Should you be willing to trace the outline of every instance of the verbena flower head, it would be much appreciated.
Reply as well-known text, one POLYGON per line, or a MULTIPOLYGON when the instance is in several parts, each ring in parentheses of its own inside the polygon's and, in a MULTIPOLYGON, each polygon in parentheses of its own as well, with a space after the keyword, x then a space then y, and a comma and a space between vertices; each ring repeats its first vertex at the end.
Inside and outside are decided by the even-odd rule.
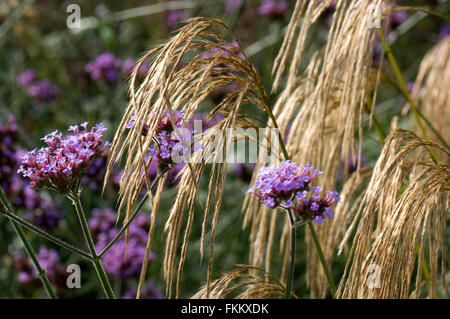
POLYGON ((283 207, 293 209, 303 220, 313 220, 319 224, 327 217, 332 217, 332 212, 330 208, 339 198, 336 192, 327 192, 325 197, 321 198, 319 194, 322 191, 320 187, 311 187, 311 183, 317 175, 323 173, 309 165, 303 166, 298 166, 288 160, 281 162, 280 167, 271 166, 267 167, 262 167, 258 173, 256 182, 248 191, 259 197, 264 205, 269 208, 283 207))
MULTIPOLYGON (((144 286, 143 290, 140 297, 142 299, 163 299, 166 297, 165 296, 161 291, 154 283, 150 281, 146 286, 144 286)), ((136 289, 130 289, 125 292, 121 298, 122 299, 136 299, 137 292, 136 289)))
POLYGON ((242 4, 242 0, 225 0, 225 12, 229 13, 233 13, 237 11, 241 6, 242 4))
MULTIPOLYGON (((174 166, 180 163, 180 161, 174 161, 173 157, 174 153, 182 159, 181 163, 189 155, 202 147, 194 142, 194 129, 185 128, 187 121, 184 117, 184 113, 179 111, 173 111, 171 115, 168 111, 164 111, 162 116, 158 120, 155 131, 154 142, 149 149, 149 155, 156 158, 158 162, 158 170, 160 171, 174 166)), ((142 133, 145 137, 148 133, 149 126, 146 123, 142 123, 142 133)), ((135 116, 133 115, 126 128, 132 128, 135 124, 135 116)))
MULTIPOLYGON (((207 51, 202 54, 201 57, 203 59, 214 59, 219 56, 230 57, 232 54, 237 56, 244 61, 245 57, 241 50, 239 42, 234 40, 230 43, 222 43, 216 47, 214 47, 207 51)), ((232 67, 232 66, 221 63, 219 63, 210 69, 213 73, 213 76, 215 72, 236 72, 232 67)))
POLYGON ((442 40, 443 39, 450 35, 450 25, 443 25, 440 29, 439 36, 442 40))
POLYGON ((258 8, 258 12, 261 16, 265 16, 269 17, 273 19, 279 18, 283 16, 287 10, 289 5, 287 1, 285 0, 263 0, 261 4, 258 8))
MULTIPOLYGON (((46 270, 46 274, 51 282, 54 284, 60 283, 62 275, 65 283, 66 272, 63 265, 59 261, 60 258, 58 252, 54 249, 49 249, 42 245, 37 253, 37 258, 41 267, 46 270)), ((17 278, 20 284, 25 285, 31 285, 39 283, 39 279, 34 266, 30 258, 28 258, 22 253, 17 253, 12 256, 13 258, 14 267, 18 273, 17 278)))
POLYGON ((87 121, 79 126, 70 126, 69 130, 74 133, 64 138, 61 132, 55 131, 42 139, 48 146, 29 152, 22 157, 22 164, 17 172, 31 180, 31 187, 36 189, 46 187, 54 189, 64 194, 66 194, 74 190, 85 173, 91 161, 103 155, 109 143, 100 139, 106 129, 102 124, 97 124, 89 131, 87 127, 87 121))
POLYGON ((22 87, 26 87, 28 86, 36 80, 36 74, 34 70, 32 69, 28 69, 18 75, 17 78, 17 84, 22 87))
POLYGON ((0 184, 6 196, 15 209, 20 209, 26 211, 26 217, 41 227, 48 230, 58 225, 60 221, 63 217, 63 213, 54 205, 52 201, 41 196, 34 190, 29 187, 29 182, 21 177, 17 172, 21 157, 28 151, 16 148, 15 144, 18 137, 18 129, 13 116, 10 116, 5 124, 0 123, 0 184))
POLYGON ((42 80, 36 81, 32 83, 28 86, 27 91, 28 95, 38 101, 49 101, 55 99, 60 93, 60 89, 56 86, 51 83, 48 79, 44 79, 42 80))
POLYGON ((297 201, 286 201, 285 204, 286 206, 291 208, 302 220, 313 220, 316 224, 320 225, 327 218, 332 218, 334 215, 331 206, 340 201, 337 191, 326 191, 326 195, 321 197, 322 190, 321 187, 313 187, 311 192, 304 191, 300 194, 296 196, 297 201))
POLYGON ((85 67, 85 71, 89 73, 92 79, 96 80, 103 79, 108 82, 112 83, 117 82, 120 78, 120 72, 122 65, 122 61, 110 52, 105 52, 97 57, 96 59, 88 63, 85 67))
MULTIPOLYGON (((129 57, 122 62, 122 72, 126 75, 127 75, 131 74, 136 63, 134 59, 130 57, 129 57)), ((148 61, 144 61, 141 65, 138 70, 138 76, 142 76, 141 77, 145 76, 148 72, 150 68, 150 65, 148 61)))
POLYGON ((169 27, 173 27, 178 24, 179 21, 187 17, 187 12, 184 10, 172 10, 167 13, 166 24, 169 27))

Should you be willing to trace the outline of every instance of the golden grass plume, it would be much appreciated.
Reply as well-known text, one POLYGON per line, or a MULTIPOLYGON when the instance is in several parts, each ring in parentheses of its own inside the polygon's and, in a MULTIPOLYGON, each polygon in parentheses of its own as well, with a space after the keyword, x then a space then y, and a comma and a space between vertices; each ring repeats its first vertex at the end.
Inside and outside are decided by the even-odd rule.
MULTIPOLYGON (((367 26, 373 17, 373 5, 384 5, 387 1, 376 1, 338 1, 325 46, 314 53, 301 74, 300 62, 302 58, 307 37, 311 35, 313 26, 322 12, 327 8, 331 1, 297 1, 284 41, 274 65, 275 80, 273 86, 274 92, 278 87, 287 68, 286 86, 279 96, 273 111, 283 135, 287 132, 287 149, 292 161, 300 165, 309 164, 325 172, 316 181, 327 189, 335 189, 337 172, 342 159, 347 164, 349 158, 360 152, 362 140, 362 118, 367 95, 376 91, 375 77, 371 73, 372 59, 376 29, 367 26)), ((250 265, 261 266, 265 261, 265 270, 269 271, 273 245, 276 235, 277 217, 261 205, 257 198, 248 196, 244 204, 246 226, 251 220, 251 236, 250 265)), ((327 283, 309 233, 305 232, 308 245, 307 272, 307 281, 311 289, 311 297, 324 297, 327 290, 327 283)), ((341 228, 341 220, 334 219, 317 228, 319 239, 330 267, 338 242, 330 237, 335 228, 341 228)), ((279 250, 283 251, 288 239, 288 220, 283 220, 284 225, 280 237, 279 250)))
POLYGON ((338 291, 338 298, 397 298, 420 297, 424 286, 422 274, 426 274, 428 297, 436 297, 438 293, 438 281, 445 285, 445 229, 449 205, 450 168, 447 164, 450 154, 439 145, 422 139, 411 132, 397 129, 389 135, 374 169, 371 180, 353 221, 340 245, 345 244, 356 229, 349 258, 338 291), (433 163, 429 148, 438 149, 447 155, 447 161, 433 163))
MULTIPOLYGON (((282 282, 265 271, 257 267, 246 265, 237 265, 235 269, 229 272, 224 274, 219 278, 213 281, 209 293, 206 285, 191 298, 194 299, 203 299, 207 298, 216 299, 222 299, 232 297, 239 299, 258 299, 284 297, 286 289, 282 282)), ((298 298, 294 294, 293 298, 298 298)))
MULTIPOLYGON (((216 132, 232 128, 253 126, 252 121, 244 116, 240 111, 250 104, 258 106, 265 112, 268 108, 266 94, 255 68, 241 50, 238 40, 222 22, 216 19, 194 18, 187 21, 186 25, 176 32, 172 38, 148 52, 140 59, 131 76, 130 89, 131 99, 115 135, 108 165, 107 181, 112 168, 122 157, 126 157, 124 173, 121 182, 119 208, 126 207, 126 221, 144 186, 152 200, 152 224, 146 251, 150 249, 159 197, 163 188, 159 187, 154 197, 149 190, 147 174, 144 174, 151 160, 147 158, 148 149, 152 142, 158 120, 164 112, 178 110, 184 112, 187 121, 198 111, 212 92, 220 88, 233 85, 235 89, 228 91, 219 104, 210 108, 209 118, 220 112, 225 115, 224 119, 202 136, 202 143, 205 149, 203 153, 211 154, 207 160, 226 157, 225 153, 232 140, 225 138, 220 141, 225 145, 223 154, 214 151, 213 143, 216 132), (151 61, 150 69, 141 84, 137 87, 137 70, 145 60, 151 61), (130 129, 126 128, 133 115, 136 124, 130 129), (144 123, 148 126, 148 135, 141 134, 144 123)), ((189 163, 182 172, 177 195, 166 222, 165 229, 167 235, 163 268, 167 286, 167 296, 172 298, 174 284, 176 280, 175 296, 180 297, 181 277, 194 215, 194 204, 198 196, 198 182, 206 165, 206 161, 195 161, 199 155, 194 154, 193 163, 189 163), (184 241, 180 250, 180 240, 184 241)), ((212 210, 210 259, 206 284, 210 284, 214 244, 214 235, 220 208, 226 172, 226 163, 215 160, 212 165, 204 216, 201 255, 203 252, 209 215, 212 210)), ((144 266, 141 284, 145 276, 146 264, 144 266)))

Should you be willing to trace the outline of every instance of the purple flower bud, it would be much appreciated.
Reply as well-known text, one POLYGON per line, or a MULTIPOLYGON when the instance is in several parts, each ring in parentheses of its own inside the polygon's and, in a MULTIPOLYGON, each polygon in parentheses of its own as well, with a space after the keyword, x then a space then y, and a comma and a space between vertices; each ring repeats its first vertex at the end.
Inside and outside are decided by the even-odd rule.
POLYGON ((29 69, 25 71, 18 75, 17 80, 17 84, 22 87, 27 87, 33 83, 36 79, 36 74, 34 70, 33 69, 29 69))

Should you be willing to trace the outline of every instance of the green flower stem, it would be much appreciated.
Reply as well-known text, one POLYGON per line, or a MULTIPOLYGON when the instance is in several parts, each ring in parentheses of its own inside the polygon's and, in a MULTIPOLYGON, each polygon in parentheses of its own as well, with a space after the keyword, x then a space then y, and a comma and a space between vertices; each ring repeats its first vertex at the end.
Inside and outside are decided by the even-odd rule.
MULTIPOLYGON (((320 242, 318 240, 317 235, 310 222, 309 224, 308 222, 316 249, 318 253, 321 264, 326 276, 331 294, 334 299, 336 291, 335 285, 331 276, 328 266, 324 257, 320 242)), ((290 159, 289 155, 287 151, 286 147, 280 132, 279 133, 279 140, 282 150, 284 156, 286 160, 290 159)), ((278 125, 277 125, 275 117, 271 109, 267 106, 267 111, 270 118, 275 128, 279 129, 278 125)), ((289 253, 290 259, 294 264, 295 260, 295 243, 293 249, 291 248, 289 253)), ((285 292, 287 297, 291 289, 289 289, 289 292, 285 292)), ((293 265, 292 269, 288 271, 293 273, 293 265)), ((291 239, 292 237, 292 229, 291 231, 291 239)), ((287 286, 290 284, 288 282, 287 286)))
MULTIPOLYGON (((22 229, 18 223, 14 220, 10 219, 14 229, 18 235, 22 242, 27 253, 31 259, 38 273, 38 275, 43 284, 46 291, 50 299, 57 299, 56 295, 49 281, 45 270, 41 267, 37 257, 28 239, 25 235, 22 229)), ((2 205, 7 212, 12 210, 5 196, 1 187, 0 188, 0 201, 2 205)))
MULTIPOLYGON (((123 226, 119 232, 110 242, 98 255, 101 259, 107 251, 116 243, 127 229, 138 214, 148 198, 148 194, 147 193, 138 205, 135 210, 131 215, 129 219, 125 225, 123 226)), ((158 181, 169 169, 170 168, 166 168, 156 176, 150 187, 150 191, 151 191, 158 181)))
POLYGON ((312 222, 309 222, 308 225, 316 248, 319 256, 320 261, 323 267, 327 280, 329 284, 329 288, 333 299, 336 295, 336 288, 335 286, 325 258, 319 241, 313 225, 312 222))
POLYGON ((121 229, 119 232, 110 242, 98 255, 101 259, 105 254, 120 238, 127 229, 138 214, 140 210, 148 198, 147 194, 141 201, 135 210, 132 214, 127 222, 121 229))
POLYGON ((44 238, 54 243, 59 246, 79 255, 89 260, 92 260, 92 256, 86 252, 50 234, 43 230, 26 220, 25 220, 18 216, 8 211, 2 211, 1 213, 7 218, 34 232, 44 238))
POLYGON ((115 299, 114 293, 108 279, 105 271, 101 263, 101 258, 97 254, 95 248, 94 242, 90 233, 89 228, 84 211, 81 204, 79 191, 77 190, 66 196, 71 199, 76 210, 77 216, 79 220, 86 243, 90 252, 92 256, 92 262, 105 294, 108 299, 115 299))
POLYGON ((288 208, 287 211, 289 219, 290 225, 290 239, 289 237, 290 245, 289 247, 290 251, 288 265, 288 275, 286 287, 286 299, 290 299, 291 297, 291 292, 293 284, 294 277, 295 259, 295 255, 296 233, 296 229, 294 220, 291 209, 288 208))
MULTIPOLYGON (((384 140, 385 142, 386 135, 377 117, 375 112, 373 112, 372 116, 374 125, 380 140, 381 145, 384 145, 384 140)), ((370 95, 368 92, 366 96, 367 102, 366 106, 365 104, 364 106, 366 113, 370 114, 369 115, 369 117, 371 113, 371 109, 370 108, 372 104, 372 100, 370 95)))
MULTIPOLYGON (((432 124, 425 115, 421 112, 419 108, 416 108, 418 115, 422 118, 425 123, 431 130, 436 136, 445 148, 450 151, 450 146, 442 136, 434 127, 432 124)), ((394 88, 407 100, 408 98, 407 96, 401 87, 396 83, 395 83, 394 79, 390 78, 389 75, 388 75, 384 73, 383 76, 385 79, 387 83, 388 83, 394 88)))
MULTIPOLYGON (((392 50, 390 46, 387 42, 384 35, 383 31, 379 27, 378 32, 381 41, 384 45, 385 50, 387 56, 394 71, 396 77, 398 81, 403 94, 407 101, 410 105, 414 115, 417 123, 422 133, 423 138, 427 139, 426 131, 421 119, 420 113, 417 107, 413 101, 407 88, 406 84, 392 50)), ((432 148, 427 146, 427 148, 434 162, 437 162, 437 157, 435 152, 432 148)))

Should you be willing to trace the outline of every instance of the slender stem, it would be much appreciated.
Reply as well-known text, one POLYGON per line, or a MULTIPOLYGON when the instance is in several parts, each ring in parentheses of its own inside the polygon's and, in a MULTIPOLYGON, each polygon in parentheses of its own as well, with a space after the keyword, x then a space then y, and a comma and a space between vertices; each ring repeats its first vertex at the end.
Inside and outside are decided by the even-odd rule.
POLYGON ((290 299, 291 297, 291 292, 293 284, 294 277, 295 259, 295 255, 296 233, 296 229, 294 219, 292 215, 292 212, 290 208, 288 208, 287 211, 289 219, 290 225, 290 239, 289 237, 290 244, 289 248, 288 275, 286 287, 286 299, 290 299))
POLYGON ((105 254, 120 238, 127 229, 138 214, 140 210, 148 198, 147 194, 141 201, 135 210, 132 214, 127 222, 121 229, 119 232, 110 242, 98 255, 101 259, 105 254))
MULTIPOLYGON (((18 223, 14 220, 10 219, 14 229, 18 235, 22 242, 27 253, 31 259, 38 273, 38 275, 43 284, 46 291, 50 299, 57 299, 56 295, 49 281, 45 270, 41 267, 38 259, 28 239, 25 235, 22 229, 18 223)), ((8 202, 5 196, 1 187, 0 188, 0 201, 5 210, 12 211, 11 207, 8 202)))
POLYGON ((108 279, 105 271, 101 263, 100 258, 97 254, 95 248, 94 242, 89 230, 89 228, 84 211, 81 204, 79 191, 77 190, 67 196, 72 200, 75 207, 76 211, 82 230, 86 243, 90 252, 92 256, 92 262, 96 271, 98 277, 102 285, 105 294, 108 299, 115 299, 114 293, 108 279))
MULTIPOLYGON (((446 149, 450 151, 450 146, 442 136, 423 113, 419 110, 421 109, 416 108, 419 115, 424 121, 425 123, 431 130, 439 140, 446 149)), ((388 83, 394 87, 405 99, 409 99, 408 98, 403 89, 391 78, 386 74, 383 75, 387 82, 388 83)), ((409 91, 406 92, 409 93, 409 91)))
MULTIPOLYGON (((379 27, 378 32, 381 41, 384 45, 385 50, 388 58, 393 69, 402 91, 404 96, 407 100, 410 105, 414 115, 417 123, 422 133, 423 138, 427 139, 427 134, 424 126, 421 119, 420 113, 417 107, 413 101, 407 88, 406 83, 403 77, 397 62, 393 54, 393 52, 390 46, 387 42, 384 35, 383 31, 379 27)), ((427 147, 428 150, 434 162, 437 162, 437 157, 435 151, 431 147, 427 147)))
POLYGON ((54 243, 59 246, 79 255, 89 260, 92 260, 92 256, 86 252, 52 235, 41 229, 35 225, 24 219, 8 211, 2 211, 1 213, 7 218, 34 232, 44 238, 54 243))
POLYGON ((46 270, 42 269, 40 265, 36 255, 28 240, 19 224, 12 220, 10 220, 16 232, 20 238, 24 246, 27 253, 31 259, 38 273, 38 275, 43 284, 46 291, 50 299, 57 299, 56 295, 50 283, 46 274, 46 270))
MULTIPOLYGON (((101 259, 107 251, 116 243, 127 229, 138 214, 148 198, 148 194, 146 194, 130 217, 127 222, 121 229, 119 232, 110 242, 98 255, 101 259)), ((159 179, 163 174, 169 170, 169 168, 166 168, 160 173, 156 176, 150 187, 150 192, 156 184, 159 179)))
MULTIPOLYGON (((329 285, 329 288, 333 298, 334 298, 336 293, 336 289, 327 264, 324 257, 320 243, 317 238, 317 235, 310 222, 308 224, 310 228, 313 239, 315 243, 315 246, 318 252, 322 267, 326 275, 327 280, 329 285)), ((290 158, 280 132, 279 133, 279 139, 284 156, 287 161, 290 158)), ((268 114, 272 121, 275 128, 279 128, 276 122, 275 117, 271 109, 267 107, 268 114)), ((292 237, 292 232, 291 235, 292 237)))
MULTIPOLYGON (((282 150, 284 156, 287 161, 290 158, 286 148, 285 144, 281 135, 281 132, 279 132, 279 140, 282 150)), ((271 109, 269 108, 267 108, 269 113, 269 117, 270 117, 275 128, 279 130, 275 117, 271 109)))
POLYGON ((319 257, 321 263, 327 279, 329 284, 330 291, 333 299, 336 295, 336 288, 335 286, 330 272, 325 258, 319 241, 316 233, 312 224, 312 222, 309 222, 308 225, 316 248, 318 253, 319 257))
MULTIPOLYGON (((381 145, 384 145, 384 140, 385 142, 386 135, 377 117, 375 112, 373 112, 372 116, 373 122, 379 138, 380 140, 381 145)), ((365 110, 369 115, 369 117, 372 112, 371 111, 372 100, 370 94, 371 93, 367 93, 366 99, 367 97, 367 103, 368 104, 364 105, 365 110)))

